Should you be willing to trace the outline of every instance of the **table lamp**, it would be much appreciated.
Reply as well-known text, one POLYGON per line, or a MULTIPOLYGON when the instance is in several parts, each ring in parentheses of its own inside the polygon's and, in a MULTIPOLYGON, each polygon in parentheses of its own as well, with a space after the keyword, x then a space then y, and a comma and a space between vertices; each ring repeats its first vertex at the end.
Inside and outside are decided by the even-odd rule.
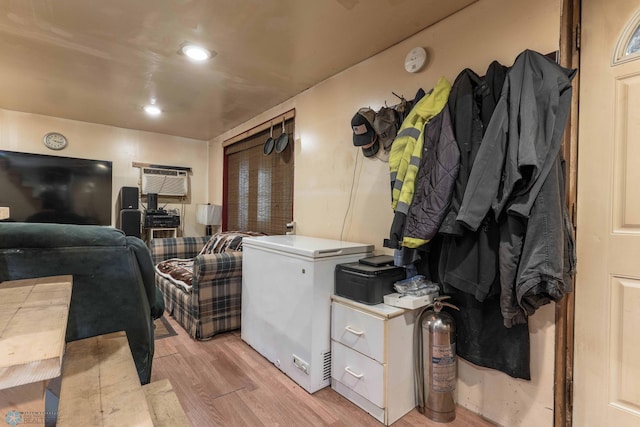
POLYGON ((215 225, 217 226, 222 224, 222 206, 217 205, 205 204, 197 204, 196 218, 198 223, 201 224, 206 225, 206 235, 208 236, 212 235, 212 226, 215 225))

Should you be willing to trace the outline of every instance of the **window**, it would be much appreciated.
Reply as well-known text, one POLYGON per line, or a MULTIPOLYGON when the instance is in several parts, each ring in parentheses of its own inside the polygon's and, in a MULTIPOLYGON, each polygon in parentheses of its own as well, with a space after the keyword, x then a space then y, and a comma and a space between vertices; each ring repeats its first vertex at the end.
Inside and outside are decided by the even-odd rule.
POLYGON ((640 58, 640 8, 628 22, 624 28, 617 42, 612 61, 613 66, 639 58, 640 58))
POLYGON ((627 55, 631 55, 636 53, 640 51, 640 27, 637 27, 630 40, 625 50, 625 54, 627 55))
MULTIPOLYGON (((224 202, 226 211, 225 230, 256 231, 272 234, 286 234, 286 224, 293 220, 293 193, 294 159, 293 150, 294 120, 290 119, 285 122, 285 131, 289 137, 289 142, 284 151, 277 153, 275 149, 268 155, 264 154, 263 146, 271 131, 267 129, 229 146, 225 150, 225 169, 224 202)), ((282 132, 281 126, 274 123, 273 136, 276 140, 282 132)))

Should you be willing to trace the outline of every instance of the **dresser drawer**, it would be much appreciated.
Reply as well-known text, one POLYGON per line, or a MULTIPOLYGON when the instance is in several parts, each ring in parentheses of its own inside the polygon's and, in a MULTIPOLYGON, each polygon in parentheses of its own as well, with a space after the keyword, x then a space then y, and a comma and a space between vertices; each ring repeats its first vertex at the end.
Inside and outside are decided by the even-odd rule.
POLYGON ((384 408, 385 406, 384 383, 385 366, 333 340, 332 345, 332 377, 367 400, 379 407, 384 408))
POLYGON ((331 388, 338 393, 346 398, 350 401, 358 406, 380 422, 387 425, 385 417, 386 412, 384 408, 381 408, 375 405, 370 401, 364 398, 354 391, 338 381, 334 377, 331 380, 331 388))
POLYGON ((333 301, 332 305, 331 338, 340 343, 376 360, 381 363, 386 363, 384 347, 385 339, 385 320, 333 301))

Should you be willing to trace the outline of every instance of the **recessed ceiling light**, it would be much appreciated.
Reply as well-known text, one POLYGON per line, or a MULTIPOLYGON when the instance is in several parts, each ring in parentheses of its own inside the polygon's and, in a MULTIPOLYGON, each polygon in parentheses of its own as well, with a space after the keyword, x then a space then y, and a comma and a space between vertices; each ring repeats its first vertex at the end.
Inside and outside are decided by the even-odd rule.
POLYGON ((148 114, 154 116, 160 115, 162 112, 162 111, 158 106, 149 104, 151 105, 147 105, 144 107, 144 111, 148 114))
POLYGON ((204 61, 210 59, 213 55, 211 51, 207 49, 197 45, 189 43, 183 44, 180 49, 180 52, 185 55, 189 58, 195 61, 204 61))

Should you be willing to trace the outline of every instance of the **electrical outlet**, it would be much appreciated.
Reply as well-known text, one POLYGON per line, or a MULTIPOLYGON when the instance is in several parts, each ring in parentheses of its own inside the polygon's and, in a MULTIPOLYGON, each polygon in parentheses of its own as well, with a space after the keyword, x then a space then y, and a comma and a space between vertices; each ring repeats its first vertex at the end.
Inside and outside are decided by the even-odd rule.
POLYGON ((300 370, 308 375, 309 375, 309 364, 294 354, 293 357, 293 362, 294 366, 300 370))

